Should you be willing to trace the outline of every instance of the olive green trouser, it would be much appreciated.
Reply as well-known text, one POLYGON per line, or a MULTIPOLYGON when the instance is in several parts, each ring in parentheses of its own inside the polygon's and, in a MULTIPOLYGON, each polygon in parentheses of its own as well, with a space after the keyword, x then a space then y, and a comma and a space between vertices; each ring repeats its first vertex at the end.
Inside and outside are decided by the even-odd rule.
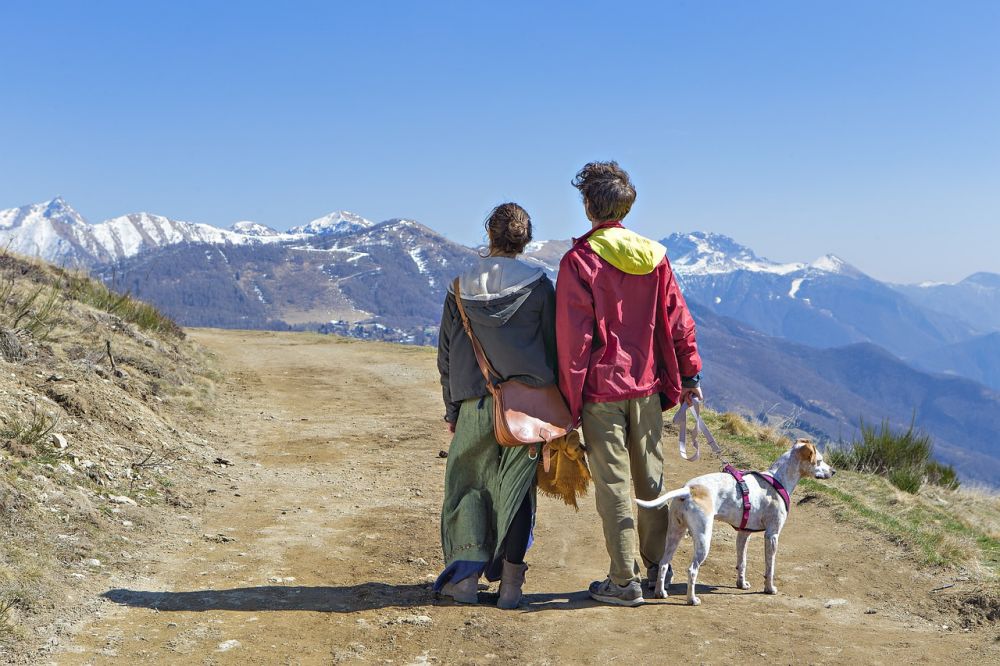
POLYGON ((529 447, 501 447, 495 439, 493 423, 493 397, 487 396, 481 399, 472 399, 462 402, 454 435, 449 450, 445 475, 445 496, 441 517, 441 538, 446 566, 457 560, 486 563, 486 575, 489 580, 499 580, 502 563, 504 542, 512 522, 526 495, 531 498, 533 516, 535 507, 535 481, 537 460, 529 456, 529 447))
POLYGON ((661 444, 663 421, 658 394, 649 397, 608 403, 586 403, 583 408, 582 427, 591 473, 594 481, 597 511, 602 521, 606 547, 611 559, 609 576, 618 586, 640 580, 641 570, 635 556, 637 541, 640 555, 646 568, 658 564, 663 552, 667 527, 667 508, 643 509, 633 504, 629 487, 633 483, 637 499, 653 500, 663 493, 663 456, 661 444))

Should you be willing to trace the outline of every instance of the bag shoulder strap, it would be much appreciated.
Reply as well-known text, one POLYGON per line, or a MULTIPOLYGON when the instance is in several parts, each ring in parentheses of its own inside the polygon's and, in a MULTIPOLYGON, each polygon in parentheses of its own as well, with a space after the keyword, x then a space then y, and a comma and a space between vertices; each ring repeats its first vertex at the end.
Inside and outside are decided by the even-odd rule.
POLYGON ((478 339, 474 333, 462 301, 460 287, 460 278, 456 277, 453 283, 453 290, 458 310, 462 320, 463 326, 471 342, 478 364, 486 382, 487 387, 492 394, 493 390, 493 382, 490 375, 502 380, 502 376, 498 373, 489 361, 478 339))

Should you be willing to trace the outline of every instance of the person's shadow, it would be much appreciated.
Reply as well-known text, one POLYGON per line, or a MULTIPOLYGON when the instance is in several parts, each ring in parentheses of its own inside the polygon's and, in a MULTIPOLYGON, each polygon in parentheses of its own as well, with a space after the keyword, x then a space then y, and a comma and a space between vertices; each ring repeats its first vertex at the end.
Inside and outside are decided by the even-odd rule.
MULTIPOLYGON (((123 606, 154 609, 160 611, 199 611, 221 610, 254 612, 259 611, 308 611, 346 613, 390 607, 403 608, 429 606, 439 603, 451 604, 449 600, 439 600, 428 584, 409 584, 395 585, 379 582, 368 582, 350 586, 289 586, 279 585, 213 590, 199 590, 183 592, 161 592, 121 589, 111 589, 101 596, 123 606)), ((585 590, 562 593, 526 593, 521 609, 528 612, 578 609, 597 606, 585 590)), ((496 604, 496 593, 481 591, 478 598, 481 604, 496 604)), ((682 594, 687 586, 674 584, 670 589, 672 595, 682 594)), ((698 593, 713 593, 716 587, 698 585, 698 593)))
POLYGON ((266 586, 213 590, 200 590, 184 592, 158 592, 123 589, 112 589, 101 595, 113 602, 130 607, 150 608, 162 611, 198 611, 221 610, 244 611, 290 611, 349 612, 390 607, 410 607, 431 605, 434 601, 434 592, 425 584, 394 585, 378 582, 368 582, 351 586, 266 586))

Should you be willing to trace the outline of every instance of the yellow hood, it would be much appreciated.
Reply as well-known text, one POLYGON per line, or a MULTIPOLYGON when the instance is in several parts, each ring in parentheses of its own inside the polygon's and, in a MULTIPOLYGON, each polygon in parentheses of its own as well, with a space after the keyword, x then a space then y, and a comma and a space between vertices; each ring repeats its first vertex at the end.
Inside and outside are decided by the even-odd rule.
POLYGON ((661 244, 622 227, 607 227, 598 229, 589 236, 587 240, 594 252, 621 271, 634 275, 643 275, 651 273, 660 263, 666 255, 666 248, 661 244))

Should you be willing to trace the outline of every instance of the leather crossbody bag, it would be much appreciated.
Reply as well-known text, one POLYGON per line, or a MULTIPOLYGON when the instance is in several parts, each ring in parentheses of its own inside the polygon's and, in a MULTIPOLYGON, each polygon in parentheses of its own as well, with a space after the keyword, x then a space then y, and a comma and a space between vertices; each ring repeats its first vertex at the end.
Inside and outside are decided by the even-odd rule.
POLYGON ((548 442, 566 435, 572 420, 569 410, 561 393, 555 384, 539 387, 532 386, 514 379, 505 380, 492 366, 474 332, 462 303, 459 277, 453 283, 454 294, 464 328, 471 342, 478 364, 486 382, 487 389, 494 398, 494 429, 497 442, 503 446, 522 446, 548 442))

